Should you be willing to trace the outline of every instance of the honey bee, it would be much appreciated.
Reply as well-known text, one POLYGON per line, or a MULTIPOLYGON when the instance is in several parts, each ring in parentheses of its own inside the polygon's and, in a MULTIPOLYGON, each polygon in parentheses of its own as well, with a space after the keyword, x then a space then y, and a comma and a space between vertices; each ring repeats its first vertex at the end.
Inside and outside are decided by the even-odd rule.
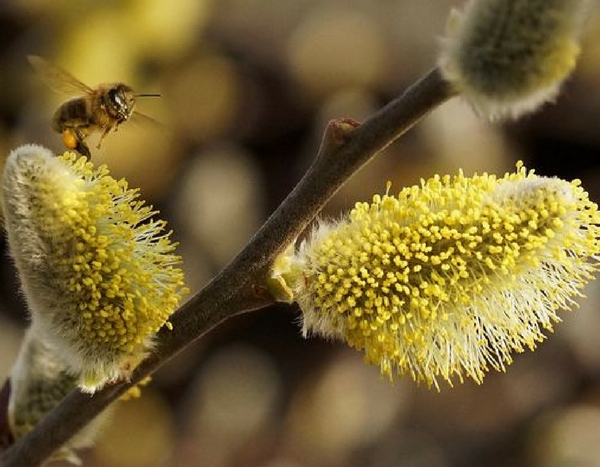
POLYGON ((150 118, 133 110, 138 97, 160 97, 160 94, 136 94, 131 87, 123 83, 111 83, 101 84, 94 88, 87 86, 68 72, 53 65, 43 58, 35 55, 28 55, 28 60, 34 69, 49 86, 57 91, 79 96, 66 101, 57 108, 52 118, 52 128, 62 135, 62 141, 66 147, 88 157, 91 156, 89 148, 85 141, 89 135, 97 131, 102 132, 96 148, 99 149, 103 140, 111 130, 117 130, 120 124, 126 121, 134 114, 143 118, 154 121, 150 118))

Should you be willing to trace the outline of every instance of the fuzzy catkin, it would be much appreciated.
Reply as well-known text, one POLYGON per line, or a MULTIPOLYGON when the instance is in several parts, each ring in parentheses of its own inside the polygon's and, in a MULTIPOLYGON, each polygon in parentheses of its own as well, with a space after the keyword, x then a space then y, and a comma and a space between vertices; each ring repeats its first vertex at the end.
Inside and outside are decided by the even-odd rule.
POLYGON ((555 98, 563 82, 575 67, 580 52, 579 37, 589 0, 471 0, 462 11, 454 10, 449 20, 447 35, 442 44, 442 51, 439 62, 443 74, 477 111, 491 119, 514 118, 536 109, 542 104, 555 98))
POLYGON ((175 244, 171 242, 164 221, 154 219, 155 212, 140 199, 137 190, 130 189, 125 181, 112 178, 105 166, 96 167, 84 158, 69 152, 56 158, 48 149, 29 144, 13 151, 7 159, 2 180, 4 220, 11 254, 17 268, 35 333, 59 355, 83 391, 94 392, 109 382, 127 377, 151 349, 154 335, 162 326, 170 326, 168 319, 187 289, 183 286, 183 272, 177 267, 181 257, 174 254, 175 244))
MULTIPOLYGON (((19 354, 10 374, 11 388, 8 411, 8 420, 12 435, 17 439, 22 438, 38 424, 66 395, 77 387, 77 378, 67 372, 65 364, 44 341, 36 336, 33 329, 29 328, 26 333, 21 346, 19 354)), ((73 464, 80 465, 81 461, 75 451, 92 445, 99 431, 110 416, 110 410, 106 410, 92 421, 67 443, 54 453, 53 460, 64 459, 73 464)))
POLYGON ((384 375, 409 374, 416 380, 438 387, 440 379, 452 382, 470 378, 479 383, 490 369, 502 370, 513 361, 513 353, 535 348, 559 319, 558 310, 576 307, 575 300, 600 267, 600 214, 578 182, 538 176, 519 165, 518 170, 501 178, 486 174, 467 177, 460 173, 453 177, 436 175, 417 186, 404 188, 398 195, 376 195, 371 203, 358 203, 348 215, 336 222, 322 221, 290 258, 283 271, 274 271, 294 293, 294 297, 302 311, 304 333, 336 338, 364 353, 366 361, 378 366, 384 375))

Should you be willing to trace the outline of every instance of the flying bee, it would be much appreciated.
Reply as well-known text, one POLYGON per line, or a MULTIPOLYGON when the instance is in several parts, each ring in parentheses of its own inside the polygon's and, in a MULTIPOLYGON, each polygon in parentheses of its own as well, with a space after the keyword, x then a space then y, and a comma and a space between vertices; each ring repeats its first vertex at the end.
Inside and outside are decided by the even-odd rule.
POLYGON ((52 128, 62 135, 62 141, 68 149, 75 150, 81 154, 90 157, 90 150, 85 141, 89 135, 97 131, 102 132, 96 148, 99 149, 103 140, 111 130, 117 130, 120 124, 126 121, 134 114, 148 120, 153 119, 133 110, 138 97, 160 97, 160 94, 136 94, 131 87, 123 83, 111 83, 101 84, 94 88, 87 86, 68 72, 53 65, 40 56, 28 55, 28 60, 34 69, 50 87, 57 91, 73 95, 81 95, 65 102, 57 108, 52 118, 52 128))

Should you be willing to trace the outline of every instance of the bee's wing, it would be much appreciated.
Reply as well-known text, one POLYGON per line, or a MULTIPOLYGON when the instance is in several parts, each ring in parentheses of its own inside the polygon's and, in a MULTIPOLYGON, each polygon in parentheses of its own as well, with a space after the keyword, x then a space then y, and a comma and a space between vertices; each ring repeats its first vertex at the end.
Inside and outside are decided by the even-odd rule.
POLYGON ((27 57, 29 62, 40 77, 48 84, 50 88, 58 92, 65 93, 71 95, 94 92, 91 88, 80 81, 68 72, 53 65, 43 58, 35 55, 28 55, 27 57))
POLYGON ((133 112, 129 120, 134 122, 134 124, 138 125, 142 125, 146 126, 147 125, 151 126, 155 128, 160 128, 165 127, 163 123, 145 114, 138 111, 133 111, 133 112))

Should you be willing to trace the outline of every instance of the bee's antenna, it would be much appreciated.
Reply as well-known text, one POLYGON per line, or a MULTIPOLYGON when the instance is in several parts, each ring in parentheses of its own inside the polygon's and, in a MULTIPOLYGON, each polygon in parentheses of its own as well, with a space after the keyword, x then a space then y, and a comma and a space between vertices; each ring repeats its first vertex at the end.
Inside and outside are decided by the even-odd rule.
POLYGON ((136 98, 141 97, 162 97, 161 94, 153 93, 149 93, 151 94, 134 94, 134 95, 136 98))

